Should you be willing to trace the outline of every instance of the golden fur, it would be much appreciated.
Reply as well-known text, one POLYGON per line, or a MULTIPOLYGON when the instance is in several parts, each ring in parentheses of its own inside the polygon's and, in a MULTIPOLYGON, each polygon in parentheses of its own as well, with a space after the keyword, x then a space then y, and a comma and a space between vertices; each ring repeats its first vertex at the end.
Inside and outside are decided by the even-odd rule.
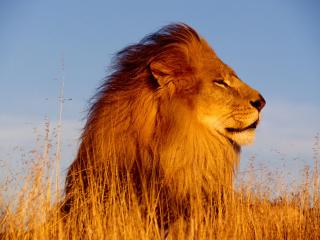
MULTIPOLYGON (((127 47, 118 53, 114 60, 113 71, 100 88, 92 106, 81 139, 81 143, 77 157, 69 169, 66 185, 67 198, 73 191, 74 184, 81 178, 84 184, 84 190, 90 187, 90 182, 101 176, 120 180, 130 178, 134 183, 137 195, 142 198, 150 191, 160 191, 159 209, 163 212, 181 208, 187 208, 187 200, 199 194, 208 195, 222 186, 231 187, 234 170, 239 160, 240 145, 250 143, 254 136, 254 131, 259 119, 259 113, 265 103, 260 94, 241 81, 233 70, 221 61, 205 40, 190 27, 183 24, 171 24, 146 37, 138 43, 127 47)), ((66 206, 68 210, 72 205, 71 199, 66 206)), ((105 180, 102 184, 107 185, 105 180)))

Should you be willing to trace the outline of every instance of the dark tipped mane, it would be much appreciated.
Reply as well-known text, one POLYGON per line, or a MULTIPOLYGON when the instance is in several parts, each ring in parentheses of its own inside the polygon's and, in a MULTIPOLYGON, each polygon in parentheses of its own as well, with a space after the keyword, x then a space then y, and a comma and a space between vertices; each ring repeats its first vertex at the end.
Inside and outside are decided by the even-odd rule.
POLYGON ((116 83, 118 82, 117 78, 124 78, 128 80, 120 83, 129 85, 133 84, 137 76, 142 74, 148 71, 148 66, 151 60, 168 49, 169 46, 177 44, 188 44, 193 38, 200 42, 200 37, 195 30, 186 24, 179 23, 177 24, 171 24, 164 27, 152 34, 148 35, 142 39, 139 43, 130 45, 118 52, 113 59, 112 73, 106 80, 102 87, 105 91, 105 88, 112 89, 123 89, 124 85, 118 86, 116 83))
POLYGON ((96 93, 91 100, 91 108, 89 111, 89 120, 95 117, 94 112, 103 107, 104 103, 98 100, 107 96, 110 98, 110 94, 125 91, 129 89, 138 89, 142 79, 146 80, 145 84, 147 84, 149 88, 154 89, 159 87, 157 82, 152 80, 152 75, 149 70, 149 65, 152 60, 159 55, 164 53, 170 51, 170 46, 179 45, 188 45, 193 40, 200 42, 201 38, 195 30, 186 24, 180 23, 176 23, 174 24, 166 25, 154 33, 147 35, 140 42, 128 46, 119 51, 112 59, 111 72, 106 78, 96 93))
POLYGON ((118 52, 116 56, 115 63, 115 71, 130 71, 136 67, 141 67, 141 63, 146 63, 146 61, 160 53, 163 49, 172 44, 188 44, 191 39, 196 39, 200 42, 200 38, 196 31, 189 26, 185 24, 172 24, 164 27, 152 34, 148 35, 141 40, 138 44, 134 44, 127 47, 118 52))

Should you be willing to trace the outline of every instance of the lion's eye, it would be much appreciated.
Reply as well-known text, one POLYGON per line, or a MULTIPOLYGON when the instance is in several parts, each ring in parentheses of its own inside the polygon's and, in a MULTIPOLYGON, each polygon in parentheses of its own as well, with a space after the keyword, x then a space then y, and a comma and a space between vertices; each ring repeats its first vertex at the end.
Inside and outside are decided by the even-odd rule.
POLYGON ((229 85, 222 79, 217 79, 213 80, 213 83, 217 85, 225 87, 229 87, 229 85))

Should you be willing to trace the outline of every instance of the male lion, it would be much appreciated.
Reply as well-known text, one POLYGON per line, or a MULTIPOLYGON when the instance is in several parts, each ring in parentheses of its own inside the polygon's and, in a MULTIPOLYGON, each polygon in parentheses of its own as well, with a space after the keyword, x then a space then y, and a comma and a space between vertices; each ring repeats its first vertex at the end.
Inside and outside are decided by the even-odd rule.
POLYGON ((239 159, 240 145, 251 143, 254 138, 260 112, 266 102, 259 93, 240 80, 236 73, 219 58, 205 40, 197 34, 195 30, 184 24, 171 24, 144 38, 138 43, 126 47, 116 55, 112 73, 101 86, 89 113, 88 119, 81 137, 81 144, 76 158, 69 169, 66 181, 66 199, 63 210, 69 212, 75 201, 75 186, 81 185, 80 191, 85 199, 87 191, 95 186, 102 186, 104 198, 108 196, 112 184, 124 192, 131 188, 125 185, 130 183, 141 206, 154 199, 161 223, 173 221, 178 217, 190 214, 188 210, 191 199, 213 199, 221 188, 232 187, 232 178, 239 159), (157 197, 151 198, 151 194, 157 197))

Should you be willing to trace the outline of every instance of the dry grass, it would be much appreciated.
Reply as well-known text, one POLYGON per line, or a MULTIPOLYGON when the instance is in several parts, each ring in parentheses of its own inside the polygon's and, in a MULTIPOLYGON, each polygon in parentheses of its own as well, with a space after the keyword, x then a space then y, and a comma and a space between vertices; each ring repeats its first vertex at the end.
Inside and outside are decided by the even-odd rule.
MULTIPOLYGON (((80 197, 75 200, 75 204, 70 213, 66 215, 61 214, 59 204, 63 196, 61 196, 59 166, 60 154, 56 151, 53 155, 49 153, 53 151, 49 138, 49 125, 47 125, 42 152, 36 150, 34 159, 30 162, 24 183, 20 191, 8 200, 5 196, 5 190, 0 194, 0 239, 164 239, 164 229, 158 226, 156 210, 157 194, 151 194, 150 200, 142 210, 132 188, 132 183, 128 182, 120 187, 117 178, 109 180, 110 190, 107 198, 102 194, 103 190, 98 186, 91 188, 86 196, 86 202, 80 197)), ((262 187, 254 177, 255 173, 254 169, 248 170, 243 179, 239 181, 238 191, 228 190, 223 191, 223 199, 212 204, 197 200, 191 202, 191 215, 189 220, 180 219, 170 225, 167 239, 320 239, 320 218, 318 165, 320 144, 318 136, 315 141, 314 156, 314 169, 305 169, 305 180, 291 193, 284 191, 275 200, 274 193, 270 189, 262 187)), ((82 192, 81 181, 79 181, 79 187, 77 191, 82 192)))

